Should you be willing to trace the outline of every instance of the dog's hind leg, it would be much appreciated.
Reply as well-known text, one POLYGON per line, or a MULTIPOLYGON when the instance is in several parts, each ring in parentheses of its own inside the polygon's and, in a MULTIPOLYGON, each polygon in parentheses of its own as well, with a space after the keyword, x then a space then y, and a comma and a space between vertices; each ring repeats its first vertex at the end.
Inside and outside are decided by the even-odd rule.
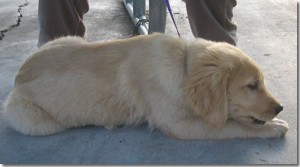
POLYGON ((61 126, 53 120, 50 115, 48 115, 46 111, 45 111, 33 102, 27 99, 18 92, 16 91, 12 91, 7 100, 4 106, 3 115, 4 120, 12 127, 18 131, 19 131, 24 134, 33 135, 48 135, 56 133, 65 130, 65 128, 61 126))

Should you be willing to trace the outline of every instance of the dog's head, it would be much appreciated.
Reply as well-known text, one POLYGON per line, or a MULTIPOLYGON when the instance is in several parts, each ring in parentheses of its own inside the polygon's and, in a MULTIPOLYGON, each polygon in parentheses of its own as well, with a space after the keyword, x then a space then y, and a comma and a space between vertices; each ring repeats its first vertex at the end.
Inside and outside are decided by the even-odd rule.
POLYGON ((267 89, 264 83, 263 75, 257 64, 240 50, 234 46, 224 43, 219 43, 203 40, 199 40, 188 46, 187 57, 187 78, 184 84, 184 91, 190 105, 195 113, 214 126, 219 127, 225 124, 228 119, 233 119, 245 125, 255 128, 261 127, 265 122, 271 120, 283 109, 282 105, 277 101, 267 89))

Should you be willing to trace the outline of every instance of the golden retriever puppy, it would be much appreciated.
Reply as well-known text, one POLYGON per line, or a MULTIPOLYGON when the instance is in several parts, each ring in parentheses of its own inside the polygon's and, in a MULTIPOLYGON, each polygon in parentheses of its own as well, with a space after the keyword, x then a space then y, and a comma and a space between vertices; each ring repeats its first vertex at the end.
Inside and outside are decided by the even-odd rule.
POLYGON ((259 137, 264 138, 282 137, 288 131, 288 124, 284 121, 274 117, 284 108, 265 87, 263 75, 257 64, 240 50, 232 45, 197 39, 189 41, 160 34, 155 34, 101 43, 88 43, 77 37, 65 37, 50 42, 26 59, 15 79, 15 84, 13 89, 5 103, 3 116, 10 126, 24 134, 35 135, 48 135, 60 132, 71 128, 89 125, 98 125, 111 129, 120 125, 137 125, 144 122, 148 123, 150 127, 159 129, 166 135, 180 139, 218 139, 259 137))

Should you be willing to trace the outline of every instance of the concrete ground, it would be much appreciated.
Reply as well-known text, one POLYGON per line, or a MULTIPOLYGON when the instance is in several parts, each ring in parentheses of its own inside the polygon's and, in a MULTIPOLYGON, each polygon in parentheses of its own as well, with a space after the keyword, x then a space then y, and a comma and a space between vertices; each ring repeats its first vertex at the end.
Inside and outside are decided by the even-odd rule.
MULTIPOLYGON (((238 1, 238 5, 234 10, 234 18, 238 25, 238 47, 251 56, 259 63, 264 72, 267 85, 277 97, 281 100, 285 107, 279 118, 286 120, 289 124, 290 128, 285 137, 277 139, 246 139, 224 140, 182 141, 169 138, 158 131, 150 132, 145 125, 132 128, 121 128, 109 131, 101 127, 86 127, 78 129, 74 129, 55 135, 44 137, 25 136, 7 127, 0 116, 0 163, 5 164, 88 164, 92 165, 109 164, 166 164, 170 165, 181 164, 199 165, 206 164, 224 165, 249 164, 298 164, 297 79, 297 5, 296 0, 252 0, 250 1, 238 1)), ((37 13, 37 1, 29 0, 29 5, 22 9, 23 16, 20 26, 5 34, 5 38, 0 41, 0 101, 1 105, 12 88, 14 77, 20 64, 28 55, 36 50, 36 46, 38 34, 37 13)), ((84 19, 87 27, 87 41, 93 41, 97 40, 104 41, 119 38, 126 38, 132 35, 132 23, 120 0, 109 1, 101 0, 90 0, 90 10, 84 19)), ((0 0, 0 30, 4 29, 15 22, 17 15, 17 6, 22 4, 25 0, 0 0)), ((172 0, 171 4, 181 33, 184 38, 193 38, 189 26, 186 13, 185 4, 180 0, 172 0)), ((168 15, 166 34, 176 36, 176 31, 168 15)))

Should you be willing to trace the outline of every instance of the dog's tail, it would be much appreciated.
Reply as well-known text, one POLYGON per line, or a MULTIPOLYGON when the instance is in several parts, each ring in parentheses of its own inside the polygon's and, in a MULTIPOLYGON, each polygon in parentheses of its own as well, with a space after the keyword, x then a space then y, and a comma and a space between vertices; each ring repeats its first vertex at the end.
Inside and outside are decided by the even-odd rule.
POLYGON ((15 89, 9 95, 5 103, 2 115, 4 120, 12 127, 16 130, 24 134, 33 135, 48 135, 56 133, 66 129, 58 124, 52 119, 50 115, 37 105, 35 103, 28 99, 15 89))

